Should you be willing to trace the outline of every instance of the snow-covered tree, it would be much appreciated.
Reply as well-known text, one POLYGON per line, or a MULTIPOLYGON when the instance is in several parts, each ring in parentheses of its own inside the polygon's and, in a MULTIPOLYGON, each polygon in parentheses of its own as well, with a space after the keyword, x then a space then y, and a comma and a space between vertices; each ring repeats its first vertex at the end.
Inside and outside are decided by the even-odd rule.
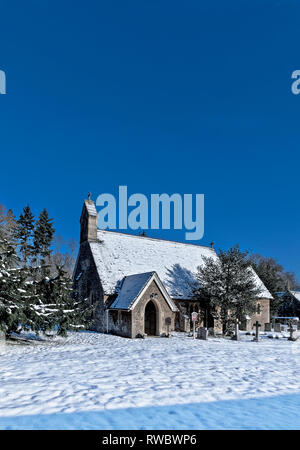
POLYGON ((50 218, 47 210, 43 209, 38 218, 34 232, 34 248, 35 252, 40 254, 42 258, 48 257, 51 253, 51 249, 50 249, 53 237, 55 231, 53 227, 53 219, 50 218))
POLYGON ((14 331, 18 331, 21 323, 24 322, 24 315, 22 298, 26 290, 24 289, 26 276, 23 269, 18 266, 19 260, 14 247, 7 240, 3 235, 3 229, 0 235, 0 328, 8 335, 14 331))
POLYGON ((18 221, 16 221, 11 211, 6 212, 4 207, 0 207, 0 328, 9 336, 13 332, 17 333, 23 330, 30 330, 37 333, 55 330, 61 335, 65 336, 68 329, 77 330, 84 329, 89 323, 88 319, 91 315, 91 307, 88 301, 78 302, 72 290, 72 279, 62 265, 57 265, 54 272, 49 269, 54 265, 50 258, 52 240, 54 232, 53 224, 46 210, 42 211, 35 227, 33 215, 28 205, 23 211, 18 221))
POLYGON ((224 334, 228 331, 230 324, 235 320, 244 320, 245 316, 255 312, 256 299, 260 292, 256 284, 253 271, 250 267, 247 258, 248 252, 242 252, 237 245, 227 251, 219 251, 218 259, 209 258, 205 258, 204 265, 198 268, 197 276, 200 286, 195 292, 195 298, 202 300, 222 323, 224 334))
POLYGON ((16 231, 16 236, 18 240, 19 251, 23 262, 23 265, 26 266, 30 263, 30 260, 33 254, 33 242, 34 220, 34 216, 32 213, 29 205, 23 208, 23 214, 22 212, 18 221, 18 227, 16 231))
POLYGON ((77 331, 86 328, 91 317, 92 308, 88 300, 82 301, 77 301, 76 294, 72 288, 72 281, 69 275, 62 266, 57 266, 56 269, 57 275, 52 278, 45 278, 40 281, 39 286, 41 296, 44 302, 44 312, 48 314, 47 327, 51 329, 56 328, 58 335, 66 336, 67 330, 73 330, 77 331))

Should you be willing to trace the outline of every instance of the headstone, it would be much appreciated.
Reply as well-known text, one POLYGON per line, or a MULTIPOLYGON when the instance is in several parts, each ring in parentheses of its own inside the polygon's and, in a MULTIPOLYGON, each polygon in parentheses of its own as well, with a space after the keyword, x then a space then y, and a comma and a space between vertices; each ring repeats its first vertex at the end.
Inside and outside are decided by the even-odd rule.
POLYGON ((208 335, 208 331, 206 327, 199 327, 197 335, 197 338, 203 340, 207 340, 208 335))
POLYGON ((1 331, 0 332, 0 349, 3 349, 4 348, 6 344, 5 333, 1 331))
POLYGON ((186 332, 190 332, 190 319, 188 315, 184 315, 184 331, 186 332))
POLYGON ((277 332, 281 332, 281 324, 279 323, 275 323, 274 327, 274 331, 277 332))
POLYGON ((211 328, 208 328, 208 335, 211 336, 215 337, 215 329, 213 327, 209 327, 211 328))
POLYGON ((196 322, 198 319, 198 313, 196 312, 192 312, 191 317, 191 319, 193 323, 193 339, 197 338, 196 337, 196 322))
POLYGON ((235 329, 234 336, 231 338, 234 340, 240 340, 239 328, 239 324, 238 320, 236 320, 235 325, 235 329))
POLYGON ((272 324, 270 323, 265 323, 265 331, 268 332, 272 331, 272 324))
POLYGON ((170 317, 168 317, 165 319, 165 323, 167 327, 167 334, 169 338, 170 332, 170 328, 171 322, 172 322, 170 317))

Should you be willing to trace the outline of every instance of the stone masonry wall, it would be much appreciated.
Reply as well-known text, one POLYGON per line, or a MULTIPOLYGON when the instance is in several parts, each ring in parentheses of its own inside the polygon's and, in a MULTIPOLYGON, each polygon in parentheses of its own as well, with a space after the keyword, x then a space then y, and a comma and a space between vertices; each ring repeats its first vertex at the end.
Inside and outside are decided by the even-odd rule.
POLYGON ((266 323, 270 323, 270 301, 269 299, 265 299, 261 298, 263 299, 258 299, 256 303, 256 311, 257 312, 252 315, 248 325, 248 330, 252 330, 253 326, 257 320, 261 325, 260 331, 264 331, 266 323), (260 303, 260 313, 258 313, 258 306, 260 303))
POLYGON ((132 311, 132 329, 131 336, 135 337, 139 334, 145 334, 145 319, 144 314, 146 306, 149 300, 152 300, 156 307, 156 316, 157 320, 156 327, 156 334, 160 335, 168 332, 168 327, 165 322, 166 318, 171 318, 171 324, 169 327, 169 331, 173 331, 175 327, 175 313, 173 312, 163 296, 158 286, 154 280, 153 280, 142 297, 132 311), (149 296, 152 294, 157 294, 157 296, 152 298, 149 296))
POLYGON ((95 264, 93 258, 90 247, 88 242, 85 242, 80 245, 79 253, 73 280, 74 289, 78 292, 78 299, 83 300, 89 298, 90 303, 97 306, 94 312, 94 320, 91 327, 91 330, 102 332, 105 330, 104 298, 103 290, 95 264))
POLYGON ((109 311, 108 320, 108 332, 112 334, 115 334, 120 336, 127 337, 131 338, 132 336, 131 327, 132 329, 131 315, 131 311, 115 310, 111 310, 109 311))

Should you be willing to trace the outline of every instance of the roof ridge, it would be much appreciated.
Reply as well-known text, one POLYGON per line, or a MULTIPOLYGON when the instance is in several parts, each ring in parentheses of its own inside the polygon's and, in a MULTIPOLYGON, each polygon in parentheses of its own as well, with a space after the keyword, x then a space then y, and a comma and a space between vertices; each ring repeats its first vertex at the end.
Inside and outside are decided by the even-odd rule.
POLYGON ((206 249, 210 250, 214 253, 216 253, 216 251, 212 248, 210 246, 195 244, 187 242, 175 241, 176 240, 165 239, 147 236, 141 236, 114 230, 107 230, 97 228, 97 233, 98 231, 106 233, 112 233, 127 236, 136 238, 153 240, 158 241, 174 243, 184 245, 199 247, 202 247, 206 249))
POLYGON ((144 275, 149 274, 149 279, 150 277, 150 273, 152 277, 153 273, 157 272, 153 270, 153 271, 142 272, 138 272, 134 274, 129 275, 125 275, 124 278, 126 278, 140 275, 144 275))

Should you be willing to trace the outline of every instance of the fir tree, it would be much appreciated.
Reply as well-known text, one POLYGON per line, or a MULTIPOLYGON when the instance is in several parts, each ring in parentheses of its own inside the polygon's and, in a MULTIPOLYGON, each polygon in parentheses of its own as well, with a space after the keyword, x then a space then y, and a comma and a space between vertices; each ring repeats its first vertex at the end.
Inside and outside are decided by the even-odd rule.
POLYGON ((89 303, 88 299, 82 302, 76 301, 76 296, 72 288, 72 281, 68 273, 64 270, 62 266, 57 266, 56 270, 58 274, 54 277, 43 282, 44 298, 45 300, 47 297, 47 304, 45 304, 45 311, 51 314, 49 317, 49 327, 57 329, 57 333, 62 336, 66 336, 68 330, 73 330, 78 331, 86 328, 90 320, 93 307, 89 303))
POLYGON ((34 216, 31 211, 31 210, 28 204, 27 206, 23 208, 23 214, 21 214, 18 221, 18 227, 16 231, 16 236, 18 240, 19 246, 19 251, 21 255, 24 267, 28 265, 33 254, 33 246, 32 242, 34 227, 34 216))
POLYGON ((7 338, 13 333, 18 333, 25 329, 38 333, 45 333, 51 330, 56 330, 58 334, 65 336, 68 330, 81 330, 87 326, 92 313, 92 309, 88 301, 78 302, 72 289, 72 282, 71 278, 61 265, 55 267, 55 276, 51 277, 49 267, 53 263, 50 259, 51 252, 50 248, 54 232, 53 224, 46 210, 42 211, 34 229, 34 218, 28 205, 23 211, 19 220, 15 221, 13 214, 10 210, 5 215, 5 208, 0 208, 0 329, 5 331, 7 338))
POLYGON ((24 317, 22 305, 22 297, 25 291, 23 288, 26 277, 22 269, 18 267, 19 259, 14 248, 3 235, 1 231, 0 242, 0 328, 9 336, 11 332, 19 330, 20 324, 24 321, 24 317))
POLYGON ((200 288, 195 291, 195 297, 206 303, 217 318, 221 319, 224 333, 228 331, 231 324, 237 319, 240 321, 244 320, 245 316, 252 314, 255 310, 256 299, 260 292, 255 282, 254 273, 247 260, 247 252, 242 252, 237 246, 224 252, 220 251, 217 260, 210 258, 204 258, 204 265, 198 268, 197 278, 200 284, 200 288))
POLYGON ((6 237, 10 243, 14 243, 15 244, 17 239, 18 223, 11 209, 8 209, 5 219, 5 233, 6 237))
POLYGON ((54 231, 53 224, 53 220, 49 218, 49 215, 46 209, 43 209, 36 223, 36 226, 34 232, 34 248, 35 260, 40 262, 45 269, 48 262, 49 265, 49 260, 51 252, 50 248, 55 230, 54 231))

